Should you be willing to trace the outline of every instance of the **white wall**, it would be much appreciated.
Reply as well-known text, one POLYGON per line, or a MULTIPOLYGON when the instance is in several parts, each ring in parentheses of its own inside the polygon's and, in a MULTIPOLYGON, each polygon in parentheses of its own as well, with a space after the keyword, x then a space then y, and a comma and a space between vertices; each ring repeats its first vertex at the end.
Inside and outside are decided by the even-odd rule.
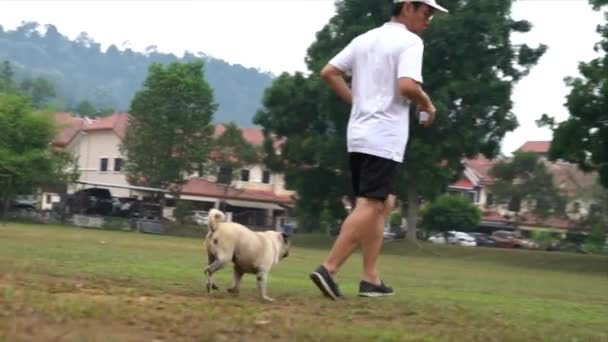
MULTIPOLYGON (((121 141, 119 137, 112 131, 108 130, 101 131, 81 132, 71 145, 68 150, 72 151, 78 159, 78 164, 80 175, 79 181, 94 182, 121 185, 125 186, 129 185, 124 174, 124 158, 119 149, 121 141), (115 161, 118 157, 123 159, 123 171, 114 171, 115 161), (101 158, 108 158, 107 171, 101 171, 101 158)), ((113 196, 118 197, 129 197, 131 194, 131 190, 127 189, 109 188, 113 196)))

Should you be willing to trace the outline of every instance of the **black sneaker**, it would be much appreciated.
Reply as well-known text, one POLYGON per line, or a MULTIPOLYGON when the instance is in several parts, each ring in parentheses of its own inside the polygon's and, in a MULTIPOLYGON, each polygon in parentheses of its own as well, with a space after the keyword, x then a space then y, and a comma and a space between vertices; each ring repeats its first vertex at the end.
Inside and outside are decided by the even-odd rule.
POLYGON ((394 294, 393 288, 387 286, 381 281, 381 285, 376 285, 372 283, 365 281, 361 281, 359 289, 359 296, 366 297, 377 297, 390 296, 394 294))
POLYGON ((326 297, 336 300, 343 297, 336 282, 332 278, 326 268, 321 264, 314 272, 310 274, 310 278, 326 297))

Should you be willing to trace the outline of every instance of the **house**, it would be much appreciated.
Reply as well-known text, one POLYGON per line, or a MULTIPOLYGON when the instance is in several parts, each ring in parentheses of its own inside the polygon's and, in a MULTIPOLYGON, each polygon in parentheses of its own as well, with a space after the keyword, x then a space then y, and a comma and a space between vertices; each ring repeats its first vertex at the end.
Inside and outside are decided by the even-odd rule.
POLYGON ((482 208, 488 204, 492 204, 492 197, 488 190, 488 186, 494 181, 489 173, 495 162, 494 160, 489 160, 482 155, 478 155, 475 159, 466 159, 463 161, 464 169, 462 177, 448 187, 448 193, 459 193, 470 199, 472 203, 474 203, 482 208))
POLYGON ((548 153, 551 145, 551 141, 527 141, 520 147, 514 151, 514 153, 519 152, 530 152, 535 153, 543 157, 548 157, 548 153))
POLYGON ((561 161, 552 162, 547 159, 551 141, 529 141, 513 152, 528 152, 537 153, 549 171, 553 176, 555 185, 563 195, 570 199, 566 206, 566 217, 558 217, 552 216, 544 218, 538 217, 529 212, 528 208, 524 204, 519 213, 510 212, 505 206, 496 205, 489 187, 494 180, 489 172, 496 163, 509 158, 500 158, 493 160, 489 160, 480 155, 473 159, 465 159, 463 163, 465 168, 462 177, 448 187, 448 193, 460 193, 468 198, 484 212, 480 225, 480 229, 490 231, 500 229, 506 229, 511 230, 517 228, 524 231, 541 230, 551 230, 563 233, 569 230, 576 229, 579 222, 586 217, 594 203, 590 190, 597 186, 597 173, 584 173, 574 164, 561 161))
MULTIPOLYGON (((128 113, 115 113, 107 117, 98 118, 76 117, 68 113, 55 113, 54 118, 60 129, 53 143, 54 148, 63 149, 71 153, 76 158, 80 175, 78 182, 69 186, 68 193, 73 193, 79 189, 94 187, 109 189, 114 197, 144 197, 156 192, 166 193, 165 189, 155 189, 131 185, 128 181, 124 169, 125 158, 119 149, 128 128, 129 118, 128 113)), ((183 187, 181 199, 192 202, 194 207, 202 210, 226 204, 226 210, 232 214, 235 220, 239 221, 239 214, 248 223, 253 221, 261 226, 280 225, 282 219, 286 218, 288 210, 292 205, 294 192, 286 189, 283 175, 266 169, 262 164, 245 166, 239 173, 240 177, 228 187, 217 183, 215 176, 191 175, 183 187)), ((242 128, 244 139, 256 146, 262 146, 264 139, 261 128, 242 128)), ((219 136, 224 130, 224 125, 216 125, 215 136, 219 136)), ((168 216, 172 216, 172 211, 168 211, 168 216)))
POLYGON ((119 148, 127 130, 129 117, 127 113, 116 113, 111 116, 93 119, 85 117, 75 117, 68 113, 56 113, 54 118, 60 129, 58 134, 53 142, 53 147, 65 150, 72 154, 77 159, 77 165, 80 175, 78 184, 71 185, 68 189, 68 193, 72 193, 82 186, 101 186, 112 187, 112 193, 114 197, 131 197, 135 195, 141 195, 141 191, 134 190, 129 184, 123 171, 124 158, 119 148))
POLYGON ((481 209, 483 213, 479 226, 479 230, 490 233, 495 230, 514 230, 516 227, 513 221, 503 214, 506 213, 494 210, 494 204, 493 197, 489 189, 494 180, 489 172, 498 160, 490 160, 479 154, 476 158, 463 160, 464 171, 461 177, 455 182, 448 186, 448 193, 457 194, 461 194, 467 198, 481 209))

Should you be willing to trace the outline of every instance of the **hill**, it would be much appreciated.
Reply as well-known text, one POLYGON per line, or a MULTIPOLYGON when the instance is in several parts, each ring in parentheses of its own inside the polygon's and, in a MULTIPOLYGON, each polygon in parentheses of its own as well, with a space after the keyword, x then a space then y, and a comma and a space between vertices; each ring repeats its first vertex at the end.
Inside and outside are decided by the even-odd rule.
POLYGON ((14 67, 16 79, 40 77, 48 79, 55 85, 60 101, 60 110, 74 108, 80 101, 88 101, 98 108, 111 108, 116 111, 128 111, 132 96, 141 86, 151 63, 167 63, 203 58, 206 62, 206 78, 214 90, 215 98, 219 106, 214 121, 219 122, 235 121, 239 126, 253 126, 251 119, 260 106, 264 90, 270 85, 273 76, 269 73, 239 65, 233 65, 200 52, 185 52, 183 56, 158 52, 156 46, 149 46, 144 53, 127 48, 122 50, 113 44, 103 51, 100 44, 83 31, 74 41, 60 33, 55 25, 41 25, 35 22, 27 22, 12 30, 4 30, 0 25, 0 60, 9 60, 14 67))

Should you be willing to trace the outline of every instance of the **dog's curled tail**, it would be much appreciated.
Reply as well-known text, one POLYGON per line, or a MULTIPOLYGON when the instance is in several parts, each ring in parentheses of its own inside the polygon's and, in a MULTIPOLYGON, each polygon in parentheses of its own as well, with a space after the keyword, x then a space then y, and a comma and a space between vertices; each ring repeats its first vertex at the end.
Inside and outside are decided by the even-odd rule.
POLYGON ((217 230, 220 222, 225 222, 225 215, 219 210, 215 209, 211 209, 208 214, 208 222, 209 230, 213 232, 217 230))

